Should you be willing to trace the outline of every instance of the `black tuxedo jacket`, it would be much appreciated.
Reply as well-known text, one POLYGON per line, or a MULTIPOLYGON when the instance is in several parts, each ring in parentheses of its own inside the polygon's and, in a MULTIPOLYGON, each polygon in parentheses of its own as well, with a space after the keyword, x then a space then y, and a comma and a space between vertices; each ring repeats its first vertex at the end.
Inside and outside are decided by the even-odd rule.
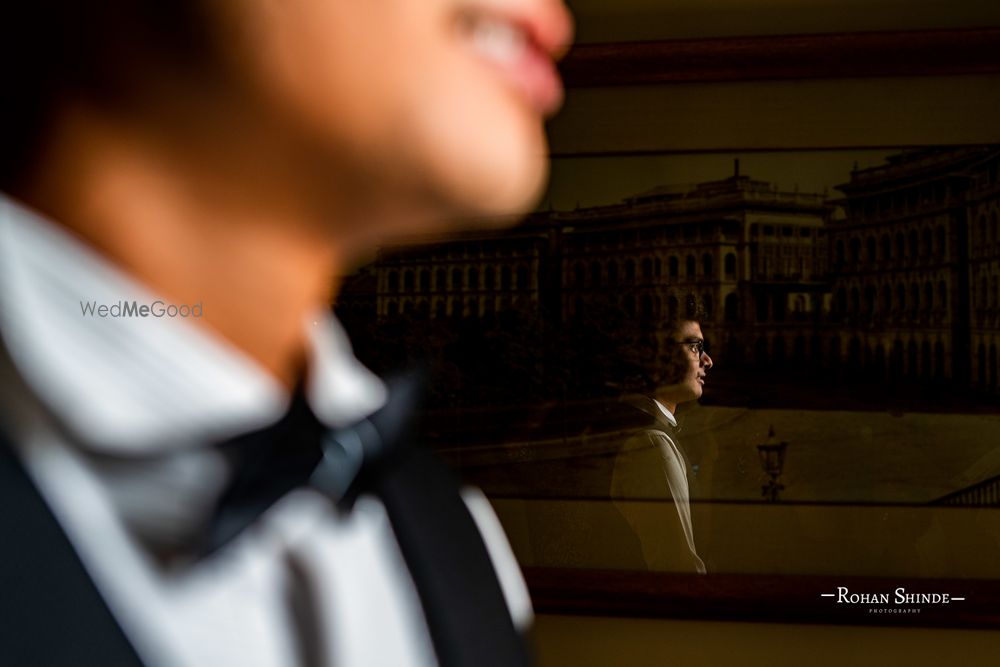
MULTIPOLYGON (((515 629, 484 543, 449 473, 427 451, 413 446, 398 464, 380 474, 372 489, 382 499, 419 594, 440 665, 509 667, 531 664, 523 639, 515 629)), ((106 605, 66 536, 4 436, 0 435, 0 612, 0 664, 16 667, 83 667, 87 666, 130 667, 143 663, 106 605)))

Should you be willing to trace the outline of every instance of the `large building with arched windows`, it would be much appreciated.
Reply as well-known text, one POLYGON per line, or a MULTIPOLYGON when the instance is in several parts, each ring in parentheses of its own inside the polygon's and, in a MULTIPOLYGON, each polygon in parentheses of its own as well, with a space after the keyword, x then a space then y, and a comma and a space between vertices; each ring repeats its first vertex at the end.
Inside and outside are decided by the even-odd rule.
POLYGON ((990 147, 965 147, 906 151, 888 158, 885 165, 853 172, 849 182, 837 187, 845 195, 839 202, 845 214, 830 224, 832 303, 830 321, 839 331, 830 340, 829 355, 843 359, 849 370, 891 380, 907 378, 948 379, 996 388, 996 351, 990 359, 989 347, 997 348, 996 281, 999 253, 996 238, 996 221, 998 202, 997 167, 1000 152, 990 147))
POLYGON ((660 187, 630 198, 620 204, 553 215, 563 233, 562 317, 573 317, 595 301, 613 304, 628 316, 649 322, 660 347, 671 333, 663 326, 674 319, 683 303, 695 298, 705 312, 702 327, 708 338, 723 347, 719 354, 737 362, 750 357, 755 339, 770 344, 776 329, 813 320, 822 309, 827 288, 826 220, 831 211, 823 195, 779 191, 768 183, 740 175, 738 166, 735 174, 727 179, 699 184, 693 188, 660 187))
POLYGON ((974 385, 995 391, 1000 390, 1000 360, 997 355, 1000 344, 1000 155, 994 152, 979 163, 972 176, 967 194, 969 234, 969 295, 971 373, 970 378, 974 385))
MULTIPOLYGON (((371 305, 371 316, 381 319, 405 315, 428 318, 488 318, 507 309, 537 310, 542 307, 542 294, 552 294, 552 289, 543 289, 555 255, 552 250, 554 236, 559 232, 547 215, 536 215, 510 231, 486 231, 442 238, 422 237, 413 244, 381 250, 373 266, 361 270, 373 272, 376 297, 371 305)), ((348 287, 344 296, 350 307, 356 307, 355 292, 348 287)))
POLYGON ((772 369, 824 368, 852 376, 886 380, 952 380, 998 390, 1000 331, 1000 150, 986 146, 903 151, 877 167, 853 171, 836 199, 820 193, 787 192, 739 173, 739 162, 732 177, 687 187, 658 187, 613 205, 535 214, 513 230, 489 230, 417 242, 381 251, 376 261, 350 279, 337 309, 373 318, 490 318, 506 310, 520 310, 562 324, 593 312, 636 321, 658 350, 668 339, 667 323, 692 299, 704 310, 703 328, 715 347, 712 354, 733 366, 751 364, 772 369))

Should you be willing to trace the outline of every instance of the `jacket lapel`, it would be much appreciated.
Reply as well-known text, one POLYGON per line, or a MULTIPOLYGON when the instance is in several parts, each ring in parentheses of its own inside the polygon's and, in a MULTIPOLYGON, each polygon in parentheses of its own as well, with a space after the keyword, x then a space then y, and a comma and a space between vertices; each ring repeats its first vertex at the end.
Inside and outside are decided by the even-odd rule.
POLYGON ((0 659, 4 664, 54 667, 88 665, 138 666, 142 663, 90 578, 61 527, 28 476, 4 435, 0 434, 0 574, 0 659))

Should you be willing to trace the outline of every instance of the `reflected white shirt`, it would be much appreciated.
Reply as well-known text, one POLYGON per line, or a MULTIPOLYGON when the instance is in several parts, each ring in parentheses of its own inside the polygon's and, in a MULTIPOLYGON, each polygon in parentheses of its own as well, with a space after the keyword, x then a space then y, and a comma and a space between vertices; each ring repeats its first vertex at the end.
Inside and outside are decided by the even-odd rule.
POLYGON ((706 567, 698 552, 695 544, 690 505, 690 489, 687 475, 688 465, 687 459, 670 435, 679 427, 675 417, 663 404, 654 398, 642 396, 634 398, 633 404, 656 420, 656 427, 643 430, 641 434, 634 436, 626 446, 627 451, 650 445, 658 451, 662 470, 676 510, 682 531, 696 571, 702 574, 706 573, 706 567))
MULTIPOLYGON (((329 661, 338 665, 428 665, 436 663, 419 600, 381 502, 363 495, 349 515, 337 513, 324 496, 305 488, 291 492, 267 511, 260 521, 212 557, 187 568, 164 569, 139 542, 136 528, 183 532, 191 517, 211 507, 230 473, 225 461, 206 445, 268 425, 285 414, 288 393, 256 363, 207 329, 182 318, 89 316, 82 304, 153 303, 159 298, 60 227, 0 195, 0 334, 10 360, 2 368, 3 417, 28 471, 65 530, 109 606, 144 661, 151 665, 294 665, 296 653, 287 605, 286 554, 293 549, 319 589, 319 619, 331 639, 329 661), (171 461, 170 469, 122 475, 102 465, 103 459, 163 455, 171 461)), ((306 397, 319 419, 332 428, 349 425, 379 409, 385 400, 385 386, 353 358, 346 335, 332 316, 324 312, 305 322, 312 354, 306 397)), ((486 499, 474 489, 462 494, 483 534, 516 625, 523 629, 531 620, 530 602, 517 565, 486 499)))

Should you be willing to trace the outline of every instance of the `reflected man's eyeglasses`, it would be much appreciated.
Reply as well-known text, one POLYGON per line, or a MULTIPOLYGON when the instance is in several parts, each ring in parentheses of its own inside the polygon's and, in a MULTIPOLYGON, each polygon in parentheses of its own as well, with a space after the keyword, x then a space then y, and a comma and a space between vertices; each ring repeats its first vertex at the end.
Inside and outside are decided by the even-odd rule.
POLYGON ((672 340, 671 343, 688 346, 690 351, 700 357, 704 354, 707 348, 707 345, 705 341, 700 339, 690 339, 688 340, 672 340))

